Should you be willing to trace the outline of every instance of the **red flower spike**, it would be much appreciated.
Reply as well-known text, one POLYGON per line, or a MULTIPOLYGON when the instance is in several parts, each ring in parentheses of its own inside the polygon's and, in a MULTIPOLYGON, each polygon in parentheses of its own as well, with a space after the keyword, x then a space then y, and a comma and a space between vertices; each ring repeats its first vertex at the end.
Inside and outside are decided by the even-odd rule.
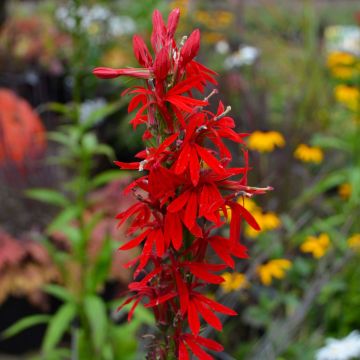
MULTIPOLYGON (((130 237, 118 250, 125 251, 137 247, 141 248, 140 254, 126 264, 126 268, 135 267, 134 279, 141 274, 141 280, 131 282, 127 287, 131 294, 123 305, 132 303, 128 316, 129 321, 138 304, 145 301, 145 306, 152 309, 157 323, 168 341, 167 329, 171 329, 174 355, 181 360, 189 360, 192 354, 202 360, 214 359, 206 350, 223 351, 222 346, 214 341, 200 336, 201 326, 209 325, 219 331, 223 328, 217 313, 235 317, 235 311, 201 294, 198 290, 209 284, 219 284, 225 280, 217 273, 228 267, 235 268, 235 258, 247 258, 246 248, 240 242, 242 219, 258 231, 259 226, 250 212, 238 202, 238 196, 254 196, 272 189, 251 187, 247 183, 247 174, 250 169, 248 156, 243 139, 248 135, 235 132, 235 121, 229 116, 230 108, 219 102, 216 114, 207 109, 209 99, 218 92, 214 91, 200 99, 193 95, 199 91, 204 92, 208 84, 216 84, 214 77, 216 73, 194 60, 200 48, 200 30, 194 30, 183 45, 176 44, 175 33, 179 20, 179 9, 170 12, 166 25, 159 10, 154 10, 151 43, 154 53, 150 52, 143 39, 136 34, 133 38, 134 54, 141 67, 118 69, 98 67, 93 72, 98 78, 109 79, 125 75, 136 78, 143 83, 121 93, 132 97, 128 106, 128 112, 136 112, 129 124, 135 128, 143 123, 146 127, 143 137, 146 147, 135 156, 140 160, 132 163, 114 162, 122 169, 145 171, 144 175, 131 182, 123 192, 133 194, 137 202, 117 216, 119 226, 126 225, 126 235, 130 237), (243 167, 230 168, 232 155, 226 143, 227 139, 242 145, 243 167), (219 236, 217 230, 226 224, 231 210, 230 238, 219 236), (211 257, 211 262, 205 257, 210 247, 216 256, 211 257)), ((157 339, 156 354, 167 354, 168 348, 162 347, 165 339, 157 339)))

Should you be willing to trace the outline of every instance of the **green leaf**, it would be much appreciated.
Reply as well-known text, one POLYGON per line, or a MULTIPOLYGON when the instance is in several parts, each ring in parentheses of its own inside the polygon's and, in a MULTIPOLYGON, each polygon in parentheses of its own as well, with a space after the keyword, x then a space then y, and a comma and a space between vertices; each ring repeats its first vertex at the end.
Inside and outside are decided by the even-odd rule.
POLYGON ((343 151, 349 151, 350 147, 348 143, 342 139, 338 137, 332 137, 328 136, 316 135, 311 142, 311 144, 315 146, 319 146, 325 149, 327 148, 329 149, 333 149, 343 151))
POLYGON ((66 208, 58 214, 55 218, 49 225, 47 228, 47 232, 51 234, 53 232, 59 230, 64 230, 64 227, 68 226, 69 222, 73 220, 78 216, 79 212, 78 208, 74 206, 73 206, 66 208))
POLYGON ((68 199, 61 193, 59 191, 48 189, 41 188, 37 188, 35 189, 31 189, 26 191, 26 195, 30 198, 37 200, 54 205, 64 207, 68 205, 69 203, 68 199))
POLYGON ((120 100, 122 101, 114 102, 116 103, 107 104, 91 112, 91 114, 82 122, 82 126, 85 128, 89 128, 95 125, 99 122, 105 118, 118 110, 122 107, 126 105, 126 101, 120 100))
POLYGON ((96 349, 100 350, 104 345, 107 332, 107 323, 108 325, 106 307, 102 299, 95 295, 90 295, 85 298, 84 303, 84 307, 86 315, 90 324, 92 338, 96 349))
POLYGON ((94 177, 92 181, 92 187, 97 187, 102 186, 112 181, 117 180, 124 178, 125 178, 131 174, 129 171, 112 170, 108 170, 108 171, 103 172, 94 177))
POLYGON ((98 141, 94 133, 88 133, 84 135, 82 141, 82 145, 86 152, 91 153, 95 153, 98 145, 98 141))
POLYGON ((98 286, 104 283, 108 277, 111 266, 111 262, 112 258, 113 250, 112 244, 113 242, 110 236, 106 236, 103 241, 102 246, 94 262, 94 264, 91 268, 90 276, 87 279, 87 288, 90 293, 97 290, 98 286))
POLYGON ((113 149, 111 147, 104 144, 98 144, 94 152, 96 154, 103 155, 107 156, 110 160, 112 160, 116 157, 115 156, 113 149))
POLYGON ((54 131, 52 132, 48 132, 47 137, 48 135, 48 139, 56 142, 63 145, 68 146, 69 144, 69 136, 65 133, 58 131, 54 131))
POLYGON ((32 315, 21 319, 14 324, 12 325, 3 332, 2 331, 1 337, 4 339, 11 337, 25 330, 30 327, 41 324, 49 322, 51 318, 51 316, 47 315, 32 315))
POLYGON ((64 302, 70 302, 74 300, 74 298, 72 294, 64 287, 59 285, 53 284, 47 284, 49 285, 45 285, 42 289, 47 293, 63 301, 64 302))
POLYGON ((49 111, 51 111, 65 115, 70 118, 74 119, 74 117, 75 115, 73 106, 68 104, 64 104, 56 102, 51 102, 46 104, 41 107, 40 112, 49 111))
POLYGON ((52 318, 45 334, 42 346, 42 350, 46 353, 53 350, 62 338, 64 334, 70 327, 71 321, 75 318, 77 309, 75 303, 69 302, 71 303, 66 303, 60 307, 60 308, 52 318))
POLYGON ((316 184, 307 190, 299 200, 300 202, 309 200, 313 197, 330 189, 333 187, 338 186, 343 183, 346 182, 346 175, 347 175, 345 171, 338 171, 333 173, 332 173, 327 176, 316 184))

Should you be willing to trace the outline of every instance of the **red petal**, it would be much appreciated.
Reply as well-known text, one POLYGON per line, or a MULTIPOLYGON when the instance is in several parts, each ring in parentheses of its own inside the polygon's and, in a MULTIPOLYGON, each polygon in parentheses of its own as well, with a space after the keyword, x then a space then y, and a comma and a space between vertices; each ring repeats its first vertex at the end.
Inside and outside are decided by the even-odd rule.
POLYGON ((166 238, 171 239, 173 245, 176 250, 180 250, 182 243, 182 235, 183 233, 182 228, 182 224, 178 214, 168 212, 165 217, 165 219, 164 234, 166 238))
POLYGON ((190 145, 186 143, 183 147, 175 164, 174 170, 176 175, 182 174, 185 170, 189 162, 191 153, 191 149, 190 145))
POLYGON ((169 15, 168 19, 167 28, 167 39, 170 40, 174 37, 179 20, 180 15, 180 11, 178 8, 174 8, 169 15))
POLYGON ((138 162, 126 163, 118 161, 114 161, 114 164, 118 166, 122 169, 128 169, 137 170, 139 169, 139 165, 140 163, 138 162))
POLYGON ((128 314, 128 318, 127 316, 128 321, 130 321, 137 306, 141 300, 141 298, 138 298, 134 303, 131 308, 128 314))
POLYGON ((174 292, 170 292, 170 293, 163 295, 152 300, 148 303, 143 306, 147 307, 153 307, 165 302, 176 296, 176 293, 174 292))
POLYGON ((151 37, 151 43, 153 48, 156 53, 160 50, 164 43, 166 29, 165 26, 162 16, 159 10, 156 9, 153 13, 153 31, 151 37))
POLYGON ((143 39, 138 35, 134 35, 133 38, 133 47, 135 56, 140 64, 141 66, 148 67, 152 64, 152 58, 150 53, 143 39))
POLYGON ((231 248, 228 240, 218 237, 221 238, 217 240, 215 236, 210 239, 209 238, 210 245, 218 256, 227 264, 232 268, 234 268, 235 263, 231 256, 230 256, 229 252, 231 248))
POLYGON ((142 242, 143 242, 151 230, 148 229, 141 234, 136 237, 124 245, 119 248, 119 250, 128 250, 137 246, 142 242))
POLYGON ((197 194, 193 191, 192 191, 187 203, 186 210, 184 216, 184 222, 190 231, 194 226, 196 222, 196 218, 198 209, 197 198, 197 194))
POLYGON ((185 314, 188 308, 189 300, 189 293, 188 288, 186 284, 183 280, 179 273, 175 270, 175 276, 180 303, 180 310, 182 315, 186 315, 185 314))
POLYGON ((199 301, 195 301, 196 306, 199 312, 206 322, 216 329, 216 330, 221 331, 222 329, 222 324, 218 317, 210 310, 200 302, 199 301))
POLYGON ((201 294, 196 292, 196 298, 200 301, 206 304, 215 311, 218 312, 232 316, 236 316, 237 314, 235 311, 217 302, 206 297, 201 294))
POLYGON ((220 174, 222 174, 224 173, 224 169, 220 162, 210 153, 210 151, 196 144, 195 143, 196 149, 199 155, 208 165, 210 167, 216 172, 220 174))
POLYGON ((200 322, 195 305, 191 302, 189 302, 188 307, 188 320, 189 326, 192 332, 195 336, 198 335, 200 328, 200 322))
POLYGON ((200 166, 196 150, 193 148, 191 148, 190 160, 189 162, 190 168, 190 172, 191 180, 194 186, 195 186, 198 184, 200 175, 200 166))
POLYGON ((222 345, 213 340, 204 338, 205 337, 198 336, 196 339, 197 342, 201 345, 212 350, 217 351, 223 351, 224 349, 222 345))
POLYGON ((189 197, 190 197, 191 193, 190 191, 185 191, 176 198, 175 199, 175 200, 171 202, 167 208, 168 211, 171 212, 177 212, 183 208, 188 201, 189 197))
POLYGON ((120 75, 116 69, 104 67, 99 67, 97 68, 96 68, 92 71, 95 76, 102 79, 110 79, 115 78, 120 76, 120 75))
POLYGON ((195 29, 191 34, 185 43, 181 50, 180 56, 181 58, 180 59, 182 67, 186 66, 186 64, 190 62, 197 54, 199 50, 200 46, 200 33, 199 29, 195 29))
POLYGON ((153 68, 154 74, 157 81, 162 82, 167 76, 170 69, 170 66, 169 51, 167 47, 163 47, 158 53, 155 60, 153 68))
POLYGON ((201 268, 201 265, 189 265, 191 264, 187 265, 187 266, 192 274, 201 279, 209 283, 218 284, 219 284, 225 281, 224 280, 221 276, 210 273, 204 269, 201 268))
POLYGON ((155 234, 156 238, 156 247, 157 255, 160 257, 162 257, 164 253, 165 249, 165 241, 163 233, 161 229, 158 229, 155 234))
POLYGON ((128 109, 128 113, 132 112, 141 102, 143 106, 147 101, 147 97, 142 94, 139 94, 132 98, 130 102, 129 101, 128 109))
POLYGON ((179 360, 190 360, 190 358, 187 351, 185 344, 182 342, 180 342, 179 347, 179 360))
POLYGON ((186 341, 189 347, 192 351, 199 359, 204 360, 214 360, 214 358, 201 349, 200 346, 195 343, 192 339, 188 338, 186 338, 186 341))

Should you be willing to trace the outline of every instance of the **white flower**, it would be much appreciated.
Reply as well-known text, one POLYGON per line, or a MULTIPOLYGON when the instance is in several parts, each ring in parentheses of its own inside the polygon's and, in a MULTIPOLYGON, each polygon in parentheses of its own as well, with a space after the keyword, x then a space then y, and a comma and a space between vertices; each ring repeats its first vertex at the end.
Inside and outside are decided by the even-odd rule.
POLYGON ((215 50, 220 54, 227 54, 229 52, 230 48, 229 43, 224 40, 219 40, 215 45, 215 50))
POLYGON ((254 63, 259 56, 260 54, 260 50, 254 47, 250 46, 242 46, 244 47, 240 47, 238 51, 232 54, 228 57, 225 60, 224 65, 226 69, 230 69, 235 67, 239 67, 245 65, 250 65, 254 63))
POLYGON ((344 338, 339 340, 330 338, 326 340, 326 346, 318 350, 316 354, 316 360, 348 360, 360 357, 360 333, 357 331, 352 331, 348 336, 344 338))
MULTIPOLYGON (((82 6, 78 8, 77 14, 80 18, 80 26, 83 31, 91 31, 93 27, 97 29, 96 35, 100 36, 119 36, 134 33, 136 29, 135 21, 130 16, 118 16, 112 15, 111 11, 105 7, 100 5, 96 5, 91 7, 82 6)), ((68 30, 70 31, 75 29, 76 23, 70 7, 63 6, 56 9, 55 18, 68 30)), ((95 34, 92 33, 93 39, 95 34)))
POLYGON ((134 33, 136 29, 136 25, 134 21, 131 17, 125 16, 115 16, 110 18, 108 23, 109 31, 112 36, 116 36, 129 34, 134 33))

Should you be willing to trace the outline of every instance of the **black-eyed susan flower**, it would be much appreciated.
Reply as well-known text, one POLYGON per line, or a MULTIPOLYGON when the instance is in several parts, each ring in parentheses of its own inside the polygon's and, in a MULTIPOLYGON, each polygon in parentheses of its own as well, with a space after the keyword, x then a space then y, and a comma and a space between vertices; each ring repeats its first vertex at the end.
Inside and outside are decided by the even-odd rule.
POLYGON ((292 264, 291 260, 285 259, 273 259, 275 260, 271 260, 265 264, 262 265, 257 268, 257 272, 259 276, 261 282, 266 286, 268 286, 272 283, 273 279, 281 279, 285 277, 287 271, 291 268, 292 264))
POLYGON ((330 239, 327 233, 321 233, 318 237, 312 236, 308 236, 305 240, 300 246, 300 250, 305 253, 310 253, 312 254, 314 258, 320 258, 325 255, 325 254, 330 246, 330 239))
POLYGON ((360 233, 357 233, 348 238, 347 243, 349 247, 353 250, 360 252, 360 233))
POLYGON ((281 148, 285 146, 285 140, 282 134, 278 132, 274 131, 267 132, 255 131, 248 138, 248 146, 251 150, 255 150, 259 152, 270 152, 274 151, 276 147, 281 148))
POLYGON ((356 113, 359 109, 360 97, 360 93, 359 89, 353 86, 343 85, 339 85, 335 87, 334 92, 335 99, 350 110, 356 113))
POLYGON ((244 274, 236 272, 232 273, 226 272, 221 275, 225 281, 220 284, 220 286, 225 293, 227 293, 241 289, 248 288, 249 286, 248 280, 244 274))
POLYGON ((298 159, 303 162, 312 163, 320 164, 323 160, 324 155, 322 149, 318 147, 311 147, 305 144, 301 144, 295 149, 294 153, 294 157, 298 159))
POLYGON ((359 70, 357 63, 357 58, 353 55, 349 53, 336 51, 329 54, 327 60, 327 65, 333 77, 344 80, 351 79, 359 70))

